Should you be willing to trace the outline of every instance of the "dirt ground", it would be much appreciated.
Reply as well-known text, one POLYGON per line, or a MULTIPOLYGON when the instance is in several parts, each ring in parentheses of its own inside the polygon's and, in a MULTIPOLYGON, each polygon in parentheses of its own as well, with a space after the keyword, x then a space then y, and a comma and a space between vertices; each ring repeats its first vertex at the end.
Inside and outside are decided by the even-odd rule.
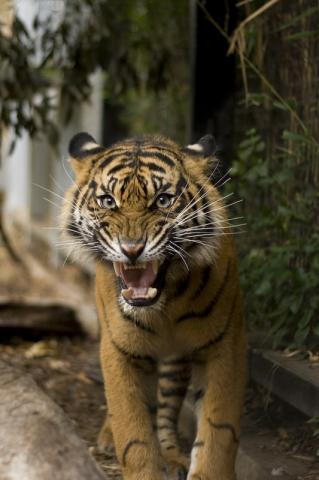
MULTIPOLYGON (((114 456, 99 454, 96 449, 96 440, 99 429, 102 424, 106 409, 98 359, 98 341, 89 340, 84 334, 49 336, 40 332, 24 332, 23 338, 18 331, 13 336, 4 329, 0 329, 0 358, 30 374, 44 390, 65 412, 73 422, 77 431, 110 479, 120 479, 119 467, 114 456)), ((306 476, 295 476, 299 480, 319 480, 319 436, 314 438, 312 429, 301 414, 255 387, 250 386, 247 391, 243 427, 258 438, 271 434, 271 442, 267 441, 264 446, 254 448, 266 448, 269 454, 281 452, 285 456, 297 459, 309 466, 306 476)), ((36 298, 56 295, 52 279, 71 281, 79 289, 83 291, 83 301, 92 301, 91 280, 72 266, 58 269, 53 276, 49 275, 44 281, 29 276, 11 262, 0 248, 0 297, 18 299, 27 296, 36 298)))
MULTIPOLYGON (((0 358, 30 373, 37 382, 52 399, 58 403, 73 422, 78 433, 82 437, 102 468, 111 479, 120 479, 119 470, 115 457, 99 454, 96 450, 96 438, 105 414, 105 403, 98 362, 98 343, 79 336, 71 337, 49 337, 42 339, 24 339, 17 337, 3 339, 0 345, 0 358)), ((275 399, 270 399, 268 395, 251 386, 247 391, 244 423, 250 430, 255 429, 256 436, 264 436, 268 433, 272 434, 272 445, 267 444, 268 451, 289 456, 309 464, 307 476, 295 477, 301 480, 319 480, 319 439, 313 438, 313 432, 302 415, 275 399)))

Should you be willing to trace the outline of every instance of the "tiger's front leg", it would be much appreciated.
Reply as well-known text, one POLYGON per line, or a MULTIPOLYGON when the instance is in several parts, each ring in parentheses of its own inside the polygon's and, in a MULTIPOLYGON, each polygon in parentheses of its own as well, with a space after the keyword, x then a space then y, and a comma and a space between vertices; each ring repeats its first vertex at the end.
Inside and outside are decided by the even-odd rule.
POLYGON ((122 469, 124 480, 164 480, 162 471, 163 467, 157 439, 153 428, 151 415, 146 400, 144 388, 146 381, 142 370, 113 344, 106 327, 102 327, 101 359, 111 423, 117 457, 122 469))
POLYGON ((207 354, 206 365, 198 367, 197 376, 203 380, 198 391, 197 409, 198 429, 191 455, 191 465, 187 480, 236 480, 235 463, 238 446, 240 425, 240 418, 243 400, 245 380, 245 341, 244 336, 241 331, 238 335, 236 348, 234 340, 227 339, 227 344, 215 346, 207 354))

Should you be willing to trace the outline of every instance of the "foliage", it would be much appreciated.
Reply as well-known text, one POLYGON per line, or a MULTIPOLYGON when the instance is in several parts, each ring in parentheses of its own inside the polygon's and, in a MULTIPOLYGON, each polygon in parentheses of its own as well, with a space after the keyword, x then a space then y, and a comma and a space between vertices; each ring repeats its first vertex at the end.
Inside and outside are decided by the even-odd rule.
POLYGON ((70 119, 74 105, 88 98, 90 91, 90 75, 98 68, 107 73, 107 91, 112 98, 121 96, 131 89, 159 93, 166 89, 174 76, 175 66, 181 53, 180 45, 184 45, 182 39, 185 34, 175 27, 181 35, 179 42, 175 34, 175 46, 171 43, 172 35, 166 35, 166 29, 172 33, 171 24, 175 20, 180 23, 181 13, 184 8, 182 0, 175 2, 148 0, 123 0, 119 9, 118 3, 105 0, 69 0, 64 2, 62 15, 44 15, 42 9, 34 19, 32 31, 27 30, 21 18, 16 18, 13 24, 11 37, 0 35, 0 94, 2 101, 0 112, 0 123, 7 127, 12 127, 19 136, 24 128, 32 135, 44 131, 50 134, 50 138, 54 143, 57 132, 52 121, 54 108, 58 105, 60 97, 66 121, 70 119))
POLYGON ((260 327, 269 332, 275 347, 289 344, 294 347, 300 347, 306 345, 310 348, 319 348, 319 327, 318 323, 319 309, 319 236, 318 211, 319 191, 311 178, 307 177, 308 162, 304 159, 308 139, 287 131, 283 132, 283 145, 289 141, 293 148, 280 148, 270 156, 266 155, 265 143, 255 129, 250 129, 238 149, 238 157, 233 166, 237 194, 244 199, 244 213, 248 227, 248 232, 241 244, 241 276, 246 299, 248 319, 252 325, 260 327))
MULTIPOLYGON (((137 45, 136 56, 140 81, 138 87, 132 86, 124 91, 118 98, 118 103, 123 107, 122 121, 126 126, 129 134, 133 135, 147 132, 151 133, 158 131, 183 143, 185 140, 186 122, 189 111, 189 68, 188 61, 189 23, 187 2, 180 0, 173 2, 169 0, 142 0, 134 3, 140 5, 132 10, 133 14, 132 19, 134 27, 131 32, 131 44, 137 45), (150 41, 153 43, 152 49, 146 48, 150 41), (162 58, 158 55, 163 52, 162 58), (161 79, 161 84, 157 83, 161 79)), ((111 94, 108 87, 107 98, 111 94)))

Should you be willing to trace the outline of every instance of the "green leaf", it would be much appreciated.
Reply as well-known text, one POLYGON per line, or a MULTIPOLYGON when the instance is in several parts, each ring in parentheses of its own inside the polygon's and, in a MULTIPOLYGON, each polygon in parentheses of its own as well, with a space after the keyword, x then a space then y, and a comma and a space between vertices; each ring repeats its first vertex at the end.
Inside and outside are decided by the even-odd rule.
POLYGON ((286 36, 286 40, 291 41, 302 40, 306 38, 313 37, 317 36, 319 34, 319 30, 310 30, 312 31, 308 31, 300 32, 286 36))
POLYGON ((283 24, 280 28, 279 28, 274 32, 279 32, 284 30, 299 23, 302 20, 307 17, 312 15, 318 11, 319 7, 315 6, 316 7, 310 7, 304 11, 303 12, 302 14, 294 16, 287 22, 283 24))

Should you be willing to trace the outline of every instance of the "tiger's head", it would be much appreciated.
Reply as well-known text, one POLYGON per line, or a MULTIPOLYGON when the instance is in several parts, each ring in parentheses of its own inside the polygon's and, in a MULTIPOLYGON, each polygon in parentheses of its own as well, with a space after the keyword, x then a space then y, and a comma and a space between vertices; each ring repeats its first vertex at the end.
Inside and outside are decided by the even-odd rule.
POLYGON ((197 265, 211 263, 217 253, 220 238, 227 222, 221 197, 211 181, 212 174, 216 166, 214 138, 208 134, 196 144, 181 148, 169 139, 159 136, 144 136, 119 142, 108 148, 101 146, 87 133, 79 133, 71 141, 69 147, 70 161, 75 174, 75 183, 67 193, 64 204, 63 227, 65 235, 72 237, 77 247, 84 247, 99 259, 113 265, 119 285, 119 296, 132 306, 148 306, 158 301, 164 286, 167 269, 177 273, 197 265))

